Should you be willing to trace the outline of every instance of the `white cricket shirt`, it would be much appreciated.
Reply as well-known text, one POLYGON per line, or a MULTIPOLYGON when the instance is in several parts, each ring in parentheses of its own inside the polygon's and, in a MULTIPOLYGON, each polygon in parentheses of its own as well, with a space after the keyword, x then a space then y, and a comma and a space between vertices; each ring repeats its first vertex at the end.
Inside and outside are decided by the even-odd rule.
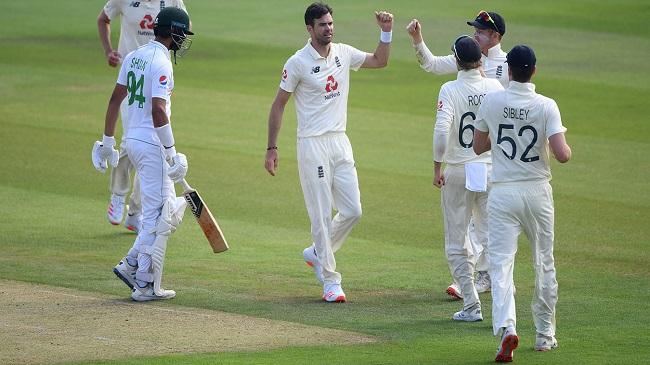
POLYGON ((473 143, 474 125, 479 107, 484 99, 485 95, 489 92, 504 89, 497 80, 482 77, 478 69, 466 71, 459 71, 456 80, 445 83, 441 88, 439 94, 434 132, 434 161, 443 162, 450 164, 462 164, 470 162, 480 162, 491 163, 491 158, 489 153, 482 154, 478 157, 474 152, 472 147, 473 143))
POLYGON ((313 137, 332 132, 344 132, 346 128, 350 69, 357 71, 366 59, 366 53, 346 44, 332 43, 328 57, 321 57, 308 40, 305 47, 299 50, 289 58, 284 67, 279 87, 294 94, 298 125, 297 126, 297 138, 313 137))
POLYGON ((109 0, 104 7, 104 11, 108 18, 113 22, 119 16, 121 24, 119 44, 118 45, 118 51, 123 58, 130 52, 145 44, 150 40, 154 39, 153 27, 154 21, 160 10, 168 6, 177 7, 186 10, 183 0, 163 0, 159 1, 153 0, 136 1, 130 0, 109 0))
MULTIPOLYGON (((457 72, 458 70, 454 54, 443 56, 434 56, 423 41, 421 43, 414 45, 416 52, 416 56, 421 68, 429 72, 436 74, 449 74, 457 72)), ((502 51, 500 42, 488 50, 488 55, 481 55, 482 66, 487 78, 496 79, 501 83, 504 88, 508 87, 509 80, 508 71, 508 66, 506 62, 506 52, 502 51)))
POLYGON ((155 144, 160 144, 157 134, 154 129, 152 115, 152 97, 166 99, 166 114, 171 119, 171 96, 174 85, 172 65, 168 49, 160 43, 153 40, 128 55, 123 62, 118 76, 117 83, 126 86, 128 91, 126 99, 127 107, 128 123, 126 123, 125 138, 136 139, 155 144))
POLYGON ((554 100, 536 93, 534 84, 511 81, 507 89, 486 94, 477 115, 476 128, 484 132, 489 132, 491 144, 493 165, 492 176, 492 182, 497 183, 526 181, 550 181, 551 177, 548 138, 557 133, 563 133, 567 130, 562 124, 559 108, 554 100))

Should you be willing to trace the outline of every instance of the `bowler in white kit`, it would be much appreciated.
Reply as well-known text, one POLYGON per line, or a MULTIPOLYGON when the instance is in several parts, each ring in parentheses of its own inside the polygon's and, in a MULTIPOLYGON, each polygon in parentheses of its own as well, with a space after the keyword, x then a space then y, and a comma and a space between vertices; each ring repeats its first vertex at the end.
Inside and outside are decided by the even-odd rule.
POLYGON ((489 233, 488 250, 492 282, 493 316, 493 330, 495 335, 501 334, 501 340, 495 360, 499 362, 512 362, 513 350, 518 347, 519 339, 516 330, 516 315, 513 279, 514 262, 519 234, 523 231, 530 242, 535 276, 535 287, 531 308, 536 330, 535 351, 547 351, 557 347, 555 320, 558 287, 553 255, 554 237, 554 206, 552 193, 549 149, 560 163, 566 163, 571 157, 571 150, 565 140, 565 131, 557 104, 554 100, 536 93, 531 79, 536 70, 536 56, 530 47, 518 44, 507 55, 511 80, 508 89, 487 94, 482 103, 477 116, 473 149, 478 155, 491 150, 493 164, 491 189, 488 200, 489 233))
POLYGON ((367 53, 345 44, 332 42, 334 34, 334 25, 331 6, 321 3, 313 3, 305 11, 305 24, 310 37, 305 46, 288 59, 283 69, 279 89, 271 107, 268 124, 268 142, 265 163, 266 170, 272 175, 276 175, 279 159, 277 141, 285 105, 294 93, 298 124, 297 135, 297 154, 300 179, 306 206, 311 223, 311 232, 313 244, 303 250, 303 258, 313 268, 317 278, 323 285, 322 299, 328 302, 346 302, 346 297, 341 285, 341 274, 336 271, 335 253, 340 249, 344 241, 360 218, 362 213, 357 173, 351 146, 346 133, 350 70, 362 68, 381 68, 387 65, 392 35, 393 15, 383 11, 375 13, 376 20, 381 30, 379 43, 374 53, 367 53), (332 219, 333 209, 338 212, 332 219))

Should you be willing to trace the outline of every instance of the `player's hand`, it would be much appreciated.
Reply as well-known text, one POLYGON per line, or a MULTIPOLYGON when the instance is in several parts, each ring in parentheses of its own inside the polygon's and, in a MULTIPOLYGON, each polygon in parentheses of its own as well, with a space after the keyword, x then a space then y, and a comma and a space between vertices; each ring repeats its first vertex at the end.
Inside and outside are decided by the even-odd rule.
POLYGON ((433 185, 439 188, 440 188, 445 185, 445 177, 443 173, 439 170, 434 173, 433 185))
POLYGON ((106 170, 109 164, 113 167, 116 167, 119 161, 119 152, 114 148, 115 144, 115 140, 114 137, 110 137, 104 136, 102 141, 95 141, 92 151, 92 161, 94 166, 99 172, 104 173, 106 170))
POLYGON ((173 156, 169 162, 170 166, 168 169, 167 174, 171 180, 177 183, 181 182, 185 177, 187 173, 188 169, 188 164, 187 159, 185 155, 181 153, 177 153, 177 154, 173 156))
POLYGON ((406 29, 409 34, 413 40, 414 45, 422 42, 421 26, 418 20, 414 19, 407 25, 406 29))
POLYGON ((277 149, 271 149, 267 151, 265 161, 265 167, 267 171, 268 171, 270 175, 275 176, 275 173, 278 167, 278 158, 279 158, 277 149))
POLYGON ((389 32, 392 31, 393 21, 393 15, 390 13, 385 11, 381 11, 377 12, 376 10, 375 15, 377 23, 381 29, 381 30, 385 32, 389 32))
POLYGON ((119 53, 119 52, 113 50, 106 55, 109 66, 113 67, 117 67, 122 57, 119 53))

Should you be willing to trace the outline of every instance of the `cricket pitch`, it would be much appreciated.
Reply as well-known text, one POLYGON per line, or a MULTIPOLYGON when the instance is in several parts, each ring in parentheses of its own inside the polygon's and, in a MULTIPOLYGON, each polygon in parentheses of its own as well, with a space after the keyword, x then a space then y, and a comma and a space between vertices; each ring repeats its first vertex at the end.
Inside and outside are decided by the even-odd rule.
POLYGON ((216 311, 176 306, 169 302, 137 303, 125 298, 58 287, 0 280, 0 357, 4 363, 37 364, 47 364, 88 360, 105 360, 177 353, 190 353, 262 350, 290 346, 363 343, 376 342, 376 338, 356 333, 216 311))

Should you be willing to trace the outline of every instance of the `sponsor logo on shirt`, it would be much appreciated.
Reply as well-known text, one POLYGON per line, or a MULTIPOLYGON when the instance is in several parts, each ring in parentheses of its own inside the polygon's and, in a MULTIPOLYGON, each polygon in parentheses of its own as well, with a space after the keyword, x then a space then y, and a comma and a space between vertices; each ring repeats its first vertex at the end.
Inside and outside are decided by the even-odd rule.
POLYGON ((325 95, 325 100, 329 100, 334 98, 340 96, 340 92, 337 92, 338 87, 338 83, 332 75, 329 75, 327 79, 325 90, 328 94, 325 95))
POLYGON ((313 68, 312 66, 311 73, 312 74, 319 73, 320 71, 320 66, 314 66, 313 68))
POLYGON ((139 25, 141 29, 153 29, 154 25, 153 18, 151 15, 148 14, 143 17, 144 18, 140 21, 139 25))
POLYGON ((135 8, 139 7, 139 6, 141 2, 139 1, 132 1, 129 6, 133 7, 137 7, 135 8))
POLYGON ((162 0, 160 2, 160 10, 163 10, 165 7, 165 2, 166 1, 162 0))
POLYGON ((284 69, 282 73, 282 76, 281 81, 283 82, 288 78, 288 74, 286 69, 284 69))
POLYGON ((442 110, 443 106, 443 101, 441 100, 438 101, 437 109, 438 111, 442 110))
POLYGON ((162 76, 160 76, 159 81, 160 85, 165 86, 167 85, 168 81, 167 77, 164 75, 162 76))
POLYGON ((335 62, 337 66, 337 67, 341 67, 341 63, 338 57, 339 56, 335 56, 335 62))
POLYGON ((318 166, 317 170, 318 174, 319 179, 324 177, 324 171, 323 166, 318 166))
POLYGON ((501 77, 503 73, 503 67, 502 65, 498 65, 496 71, 496 75, 497 77, 501 77))

